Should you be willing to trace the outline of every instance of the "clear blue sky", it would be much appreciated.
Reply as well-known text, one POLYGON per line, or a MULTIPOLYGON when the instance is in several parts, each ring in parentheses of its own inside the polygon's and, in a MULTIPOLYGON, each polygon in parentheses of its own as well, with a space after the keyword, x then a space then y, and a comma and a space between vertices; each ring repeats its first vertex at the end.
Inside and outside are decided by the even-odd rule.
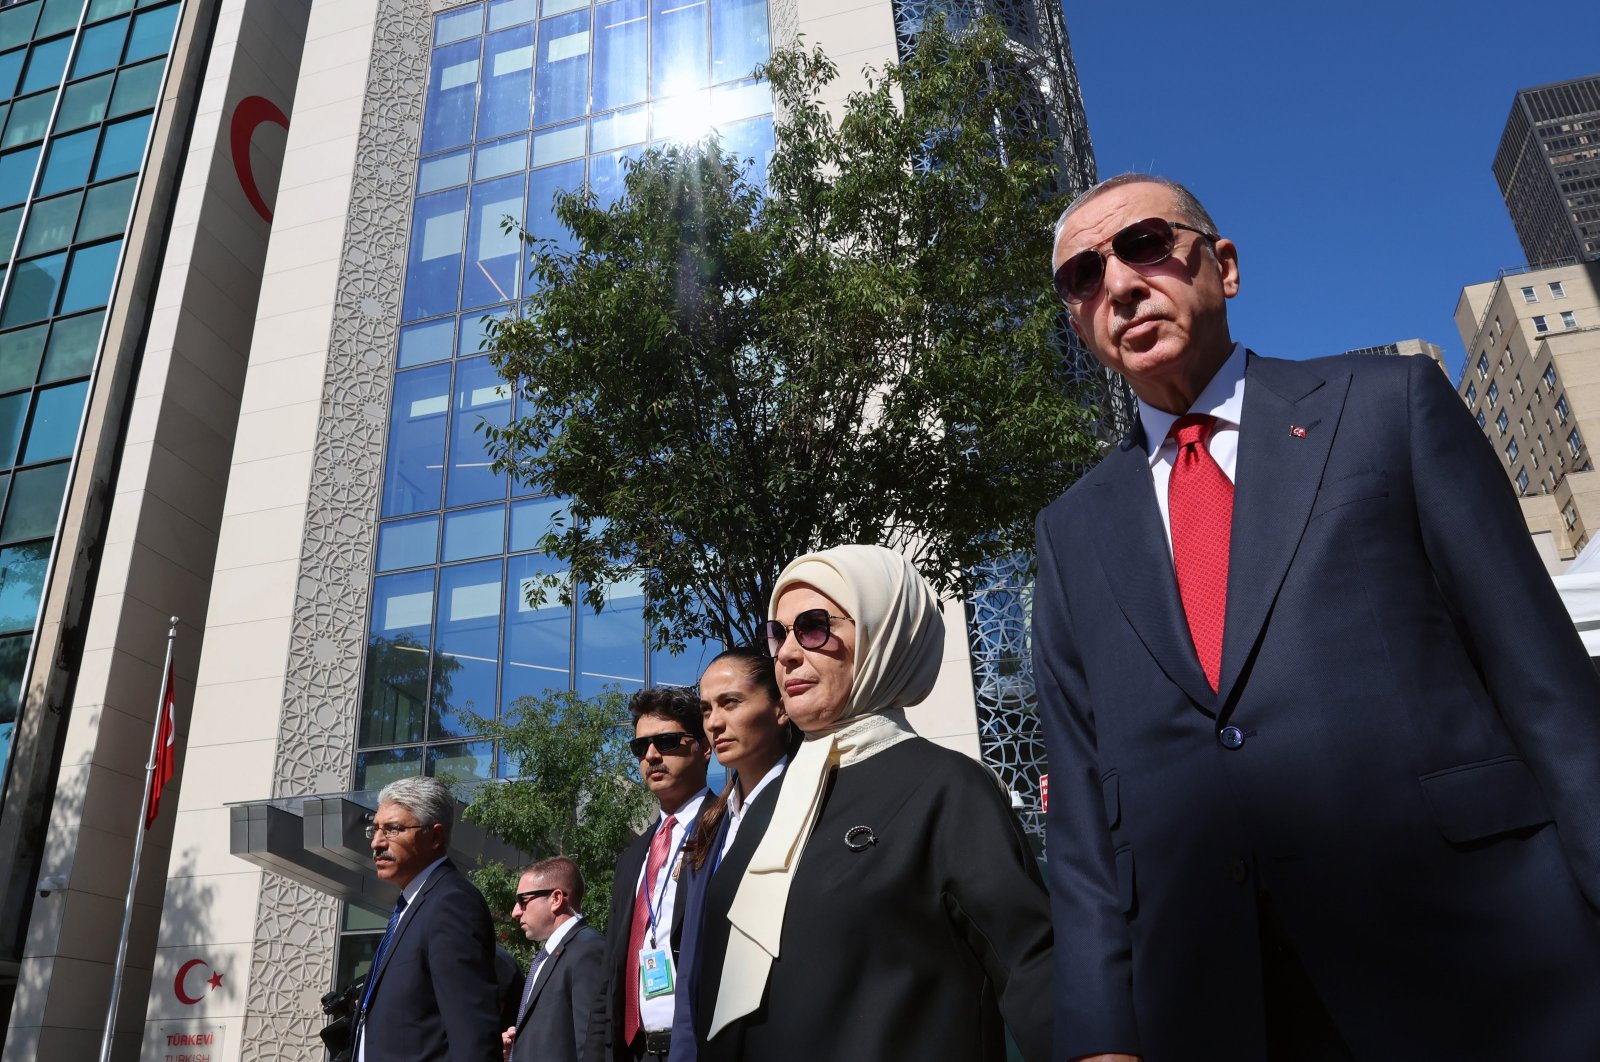
POLYGON ((1064 9, 1101 177, 1133 169, 1172 177, 1194 190, 1241 252, 1242 291, 1231 307, 1234 336, 1264 354, 1305 358, 1417 336, 1441 345, 1455 380, 1464 356, 1452 317, 1461 289, 1525 261, 1490 168, 1515 90, 1600 72, 1600 4, 1590 0, 1557 5, 1408 0, 1301 3, 1292 0, 1200 3, 1163 0, 1133 4, 1065 0, 1064 9))

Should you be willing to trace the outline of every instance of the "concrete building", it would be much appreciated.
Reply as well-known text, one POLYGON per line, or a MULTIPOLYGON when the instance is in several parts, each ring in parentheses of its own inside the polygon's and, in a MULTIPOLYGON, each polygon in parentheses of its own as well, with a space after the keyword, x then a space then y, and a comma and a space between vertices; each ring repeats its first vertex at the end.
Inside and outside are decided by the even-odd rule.
POLYGON ((1437 345, 1421 339, 1409 339, 1391 343, 1352 349, 1342 353, 1346 354, 1365 355, 1410 356, 1425 356, 1431 358, 1443 371, 1448 372, 1444 362, 1442 349, 1437 345))
MULTIPOLYGON (((489 474, 471 426, 510 411, 478 346, 479 319, 519 296, 518 250, 494 222, 509 212, 546 233, 554 188, 614 189, 620 162, 652 142, 719 129, 725 143, 763 162, 773 140, 770 94, 746 75, 774 46, 800 38, 826 49, 844 73, 833 99, 859 87, 856 71, 896 59, 932 5, 870 0, 0 0, 0 457, 0 852, 0 1005, 8 1015, 3 1061, 95 1057, 105 1014, 169 616, 177 616, 178 772, 145 844, 115 1058, 166 1059, 170 1036, 207 1037, 212 1059, 317 1058, 318 997, 361 967, 382 928, 359 851, 366 792, 418 770, 495 778, 498 754, 460 719, 458 700, 501 706, 523 692, 693 681, 706 647, 677 658, 646 652, 637 588, 614 587, 607 612, 527 607, 518 589, 545 568, 528 537, 560 504, 489 474), (425 676, 450 662, 455 693, 443 699, 425 676), (381 665, 403 651, 416 663, 409 679, 381 665)), ((1032 807, 1039 763, 1027 713, 1025 584, 1004 570, 975 604, 970 638, 963 603, 950 603, 947 665, 934 698, 912 716, 922 733, 994 764, 1032 807)), ((1082 186, 1094 171, 1058 5, 1019 3, 1002 11, 1056 118, 1068 180, 1082 186)))
POLYGON ((1600 528, 1600 476, 1593 469, 1589 440, 1600 438, 1600 263, 1504 272, 1497 280, 1464 288, 1454 318, 1468 354, 1457 389, 1494 447, 1519 494, 1527 523, 1552 573, 1559 572, 1600 528))
POLYGON ((1492 166, 1528 263, 1536 265, 1600 259, 1600 74, 1522 90, 1517 92, 1492 166))

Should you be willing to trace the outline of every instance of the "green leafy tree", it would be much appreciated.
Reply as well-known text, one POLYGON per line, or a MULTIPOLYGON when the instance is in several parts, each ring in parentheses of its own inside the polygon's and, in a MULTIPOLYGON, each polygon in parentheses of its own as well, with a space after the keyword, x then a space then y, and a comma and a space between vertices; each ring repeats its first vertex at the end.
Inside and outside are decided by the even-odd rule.
MULTIPOLYGON (((502 762, 508 765, 513 779, 481 786, 464 815, 513 846, 538 858, 562 854, 576 861, 586 883, 583 912, 592 925, 604 932, 616 859, 647 817, 652 800, 637 778, 638 763, 626 746, 632 734, 624 694, 612 690, 589 700, 567 690, 518 699, 499 721, 477 720, 484 737, 499 742, 502 762)), ((507 918, 515 891, 516 868, 492 866, 480 868, 473 876, 497 917, 507 918)), ((525 941, 517 927, 507 921, 500 934, 502 942, 525 955, 525 941)))
POLYGON ((835 122, 820 100, 837 70, 821 51, 780 51, 765 68, 780 119, 763 189, 749 162, 722 153, 716 142, 651 151, 629 167, 621 197, 605 206, 583 192, 558 197, 556 215, 574 237, 571 249, 532 240, 533 297, 526 316, 492 324, 487 346, 521 399, 519 419, 486 432, 498 468, 572 498, 572 520, 552 526, 541 546, 569 563, 574 580, 552 578, 535 593, 570 596, 579 585, 597 610, 614 580, 642 581, 654 642, 675 648, 691 635, 750 642, 780 566, 806 550, 846 542, 874 542, 908 551, 941 591, 961 591, 964 572, 986 555, 1032 546, 1032 515, 1065 487, 1093 451, 1085 399, 1064 382, 1060 310, 1046 278, 1051 222, 1064 204, 1053 146, 1024 120, 1038 95, 992 21, 956 36, 931 24, 906 62, 872 73, 835 122))

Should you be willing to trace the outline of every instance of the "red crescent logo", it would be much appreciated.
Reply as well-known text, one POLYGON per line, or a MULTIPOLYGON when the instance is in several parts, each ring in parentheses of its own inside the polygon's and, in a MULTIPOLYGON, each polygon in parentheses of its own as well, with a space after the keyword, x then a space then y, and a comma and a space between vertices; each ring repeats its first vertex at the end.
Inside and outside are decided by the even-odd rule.
POLYGON ((251 166, 250 147, 253 134, 260 125, 270 122, 288 130, 288 119, 277 105, 262 96, 250 96, 238 101, 230 125, 230 145, 233 164, 246 198, 261 217, 270 223, 273 215, 260 192, 251 166))
POLYGON ((197 966, 207 967, 205 961, 197 958, 186 961, 179 969, 174 980, 174 992, 177 999, 185 1005, 195 1005, 200 1003, 203 997, 191 997, 186 991, 184 985, 185 978, 189 971, 197 966))

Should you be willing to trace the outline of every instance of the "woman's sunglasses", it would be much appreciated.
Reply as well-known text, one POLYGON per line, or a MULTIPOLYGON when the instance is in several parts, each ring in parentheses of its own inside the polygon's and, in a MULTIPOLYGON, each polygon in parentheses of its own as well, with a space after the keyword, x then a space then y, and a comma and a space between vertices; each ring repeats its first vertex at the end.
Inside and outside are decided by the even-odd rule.
MULTIPOLYGON (((1126 264, 1136 268, 1157 265, 1170 257, 1176 245, 1176 229, 1191 232, 1214 244, 1220 237, 1183 223, 1159 218, 1146 218, 1126 226, 1109 239, 1110 252, 1126 264)), ((1101 250, 1092 247, 1074 255, 1062 263, 1054 272, 1054 286, 1059 298, 1069 306, 1089 300, 1099 293, 1105 273, 1105 258, 1101 250)))
POLYGON ((792 630, 798 644, 804 649, 819 649, 826 645, 831 635, 831 623, 836 620, 849 621, 850 617, 832 616, 822 607, 799 612, 789 627, 776 620, 765 621, 764 630, 770 655, 775 658, 792 630))

